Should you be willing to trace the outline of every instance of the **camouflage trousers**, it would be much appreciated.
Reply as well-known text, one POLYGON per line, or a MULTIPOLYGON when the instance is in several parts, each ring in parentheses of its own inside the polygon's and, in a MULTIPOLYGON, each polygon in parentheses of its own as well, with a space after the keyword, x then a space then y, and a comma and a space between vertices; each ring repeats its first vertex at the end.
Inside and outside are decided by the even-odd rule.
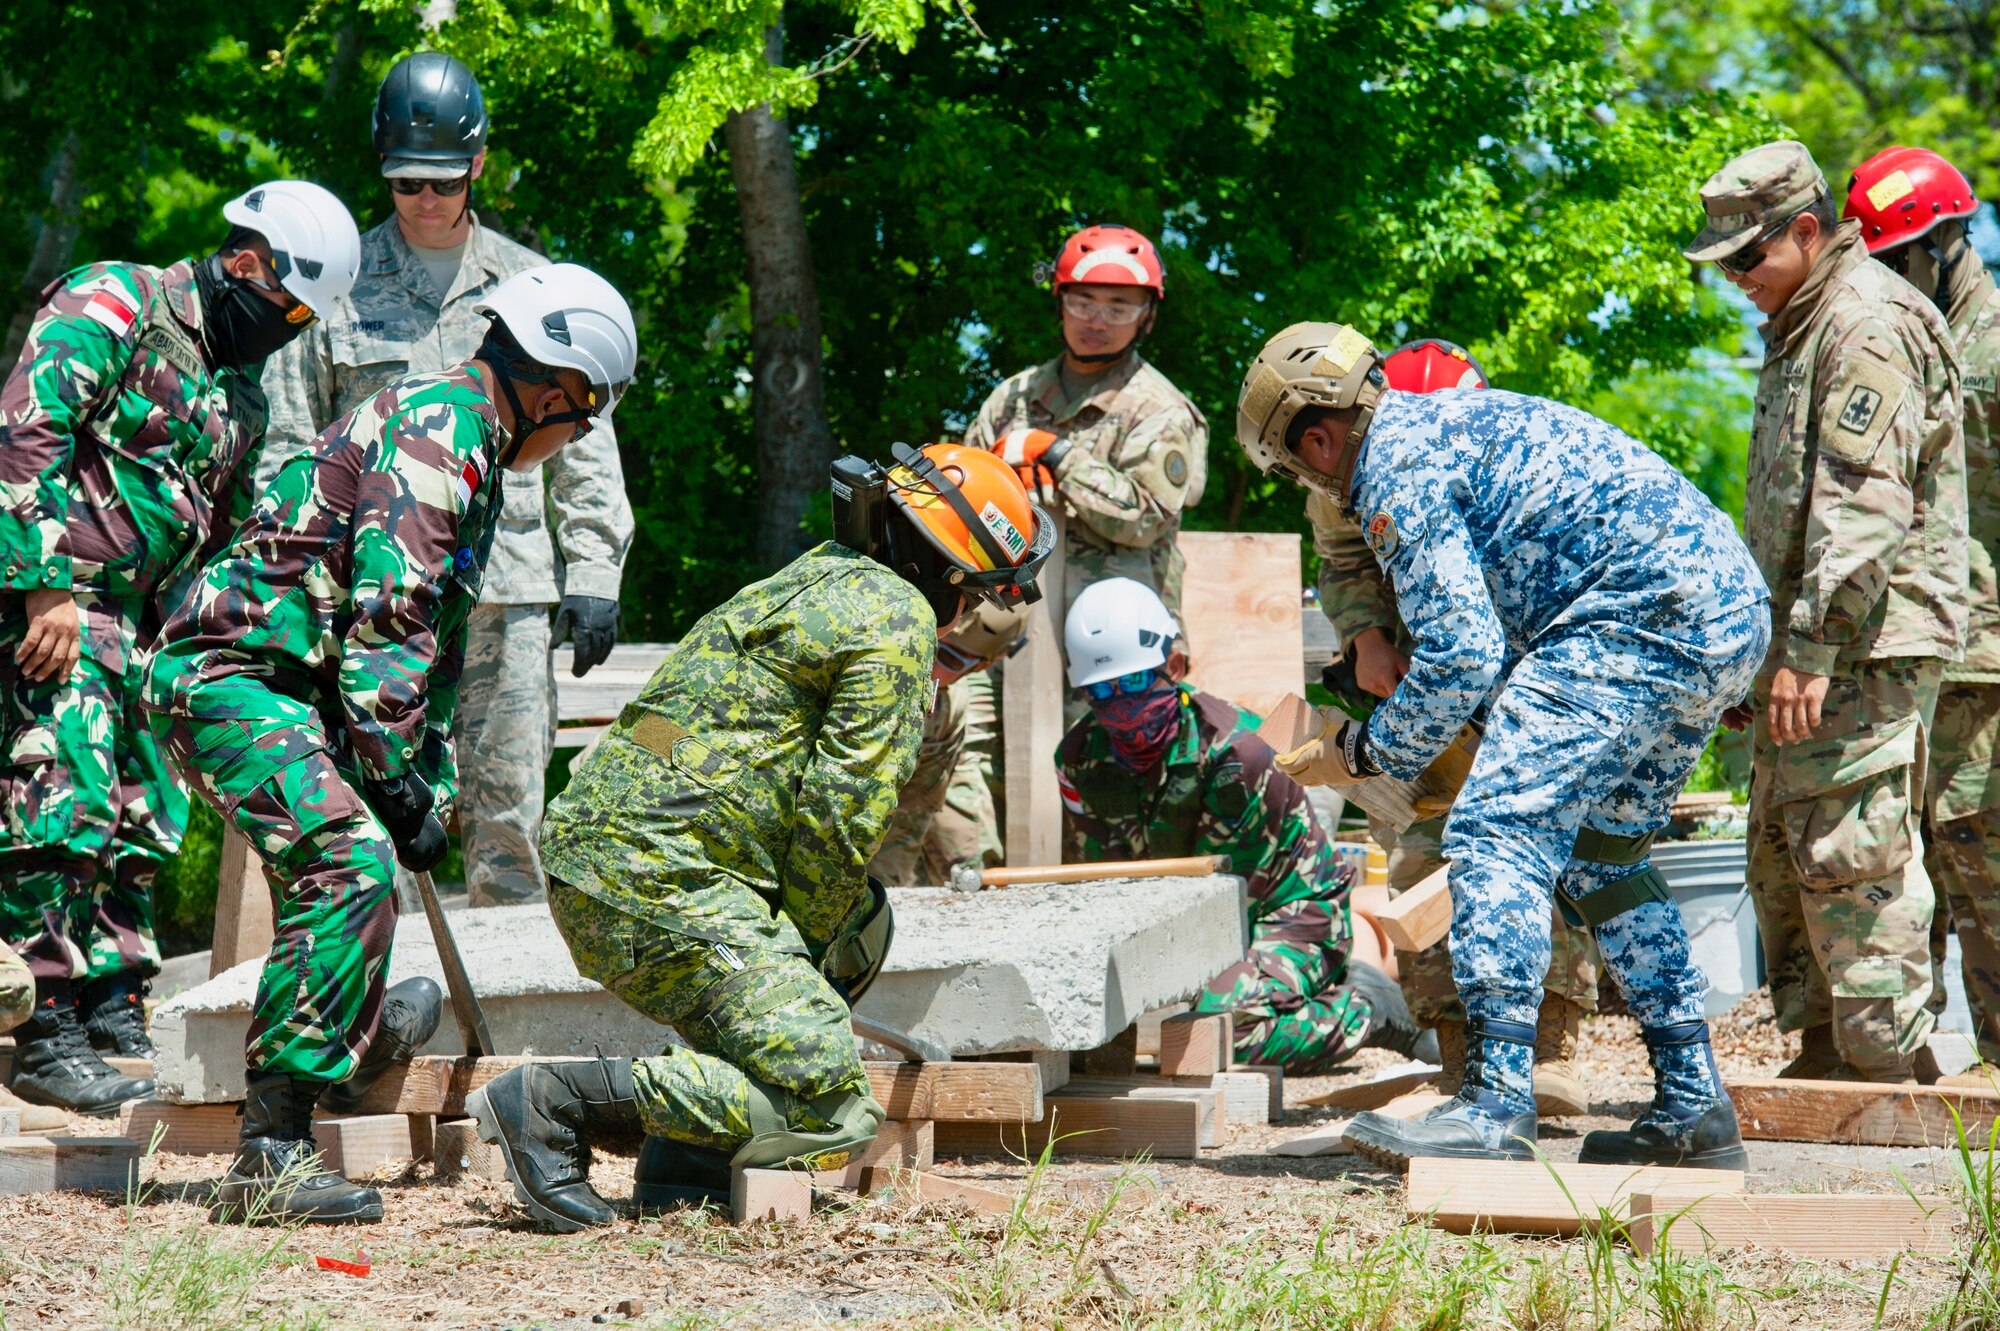
POLYGON ((869 1093, 868 1077, 857 1052, 846 1005, 804 957, 790 952, 711 942, 643 920, 557 880, 549 885, 549 906, 579 971, 640 1012, 675 1029, 688 1045, 634 1060, 634 1082, 641 1120, 648 1134, 733 1152, 752 1136, 753 1083, 790 1094, 789 1127, 807 1132, 827 1131, 833 1124, 813 1103, 835 1092, 869 1093))
POLYGON ((1004 863, 1005 767, 1000 714, 1000 664, 959 681, 965 697, 965 738, 946 793, 945 807, 937 817, 946 830, 942 834, 954 844, 970 844, 975 837, 985 868, 1004 863))
MULTIPOLYGON (((1554 890, 1578 902, 1649 867, 1577 859, 1572 850, 1582 827, 1616 837, 1639 837, 1667 825, 1676 799, 1723 711, 1746 694, 1769 644, 1769 611, 1762 602, 1665 636, 1637 626, 1600 622, 1536 642, 1502 684, 1468 780, 1447 820, 1442 852, 1450 862, 1454 911, 1449 941, 1457 986, 1470 1017, 1535 1024, 1551 956, 1549 917, 1554 890)), ((1674 903, 1649 900, 1598 923, 1593 930, 1603 962, 1640 1025, 1650 1028, 1703 1019, 1707 981, 1691 958, 1684 922, 1674 903)))
POLYGON ((962 863, 978 865, 983 860, 978 825, 963 819, 944 817, 964 752, 966 736, 966 679, 940 689, 927 719, 914 772, 898 793, 898 802, 868 871, 889 886, 947 883, 952 866, 962 863))
POLYGON ((1995 779, 1996 763, 2000 763, 2000 683, 1947 681, 1942 686, 1932 729, 1924 825, 1925 867, 1940 901, 1931 929, 1932 989, 1929 1010, 1941 1017, 1946 1001, 1944 973, 1947 933, 1955 929, 1960 942, 1962 975, 1981 1057, 1988 1062, 2000 1062, 2000 779, 1995 779))
POLYGON ((1802 744, 1778 747, 1765 723, 1766 688, 1759 686, 1753 748, 1748 871, 1778 1023, 1786 1031, 1832 1022, 1836 1045, 1846 1062, 1868 1075, 1893 1075, 1927 1039, 1932 1025, 1930 943, 1935 891, 1917 849, 1931 726, 1940 693, 1942 663, 1916 659, 1863 662, 1832 675, 1817 731, 1802 744))
POLYGON ((1193 1001, 1196 1013, 1232 1012, 1235 1062, 1276 1064, 1297 1075, 1314 1075, 1347 1060, 1363 1043, 1372 1027, 1369 1004, 1345 984, 1350 940, 1345 934, 1335 943, 1305 937, 1287 921, 1312 907, 1314 915, 1324 903, 1302 902, 1281 909, 1271 917, 1252 921, 1250 946, 1243 960, 1218 975, 1193 1001))
POLYGON ((79 979, 132 971, 149 976, 159 969, 151 888, 162 865, 179 851, 187 820, 187 795, 163 762, 140 707, 141 672, 134 660, 143 601, 77 592, 81 625, 80 660, 67 681, 27 679, 12 659, 26 629, 23 599, 0 595, 0 686, 5 692, 5 766, 0 768, 0 796, 7 812, 0 828, 0 930, 40 979, 79 979))
POLYGON ((336 763, 317 707, 250 675, 199 680, 199 661, 155 658, 148 698, 152 725, 166 756, 196 794, 246 837, 263 862, 274 905, 274 939, 260 978, 245 1048, 248 1067, 319 1081, 348 1079, 377 1032, 397 914, 394 847, 384 827, 361 798, 359 776, 336 763))
POLYGON ((0 1034, 19 1025, 31 1015, 35 1000, 35 979, 26 961, 9 948, 0 947, 0 1034))
MULTIPOLYGON (((1399 957, 1399 981, 1414 1018, 1422 1025, 1464 1021, 1466 1013, 1453 980, 1449 942, 1447 938, 1419 952, 1399 957)), ((1544 989, 1592 1013, 1597 1009, 1599 979, 1597 950, 1590 931, 1571 927, 1558 912, 1551 910, 1552 955, 1544 989)), ((1417 885, 1446 864, 1441 851, 1444 823, 1442 818, 1417 823, 1399 833, 1371 816, 1370 833, 1388 852, 1389 887, 1393 897, 1417 885)))
POLYGON ((460 785, 457 803, 469 906, 513 904, 541 899, 545 888, 539 845, 545 803, 545 776, 553 751, 556 730, 550 608, 546 605, 480 605, 470 613, 453 735, 460 785))

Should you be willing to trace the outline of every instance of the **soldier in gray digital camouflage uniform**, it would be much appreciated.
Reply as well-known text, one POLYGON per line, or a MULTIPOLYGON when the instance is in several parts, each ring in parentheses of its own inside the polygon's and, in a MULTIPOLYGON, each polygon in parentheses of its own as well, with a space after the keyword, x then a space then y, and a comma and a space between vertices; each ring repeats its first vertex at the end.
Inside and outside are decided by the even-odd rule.
MULTIPOLYGON (((491 905, 538 899, 545 889, 538 844, 556 724, 551 646, 570 637, 578 676, 605 659, 615 640, 621 572, 633 530, 614 429, 607 421, 538 471, 508 477, 482 596, 468 626, 456 737, 463 780, 459 809, 470 904, 491 905)), ((381 87, 375 114, 374 142, 393 192, 394 216, 364 234, 361 279, 333 313, 269 364, 263 380, 272 404, 268 441, 257 468, 260 490, 329 423, 405 373, 439 371, 469 359, 483 338, 487 322, 475 309, 508 277, 548 260, 482 226, 470 207, 470 186, 483 170, 488 117, 476 80, 463 64, 440 53, 419 53, 395 65, 381 87)))

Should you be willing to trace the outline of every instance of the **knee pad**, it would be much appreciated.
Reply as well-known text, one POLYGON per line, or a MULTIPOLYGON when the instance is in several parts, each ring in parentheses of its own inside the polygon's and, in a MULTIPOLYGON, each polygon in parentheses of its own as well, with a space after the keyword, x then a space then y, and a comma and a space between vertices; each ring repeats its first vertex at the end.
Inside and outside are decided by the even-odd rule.
POLYGON ((857 1086, 850 1085, 805 1101, 779 1089, 752 1082, 757 1098, 751 1105, 752 1136, 731 1156, 731 1168, 803 1168, 815 1170, 840 1169, 853 1162, 862 1150, 873 1141, 886 1115, 866 1081, 857 1086))
POLYGON ((1573 859, 1614 867, 1644 864, 1637 872, 1615 880, 1577 899, 1558 889, 1555 894, 1556 904, 1565 921, 1575 928, 1593 928, 1649 902, 1671 903, 1671 889, 1657 869, 1645 862, 1657 833, 1653 830, 1638 836, 1622 836, 1587 827, 1580 829, 1572 849, 1573 859))

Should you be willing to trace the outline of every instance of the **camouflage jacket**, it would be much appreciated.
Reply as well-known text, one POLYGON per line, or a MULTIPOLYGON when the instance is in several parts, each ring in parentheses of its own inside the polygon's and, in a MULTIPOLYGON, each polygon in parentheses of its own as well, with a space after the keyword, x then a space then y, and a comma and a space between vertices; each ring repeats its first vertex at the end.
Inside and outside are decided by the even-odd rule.
POLYGON ((19 359, 0 391, 0 544, 5 546, 5 590, 80 588, 120 595, 160 594, 164 611, 210 542, 221 539, 249 509, 248 457, 265 430, 265 403, 254 377, 230 367, 214 368, 201 345, 202 314, 191 261, 164 268, 105 262, 76 269, 48 287, 19 359))
POLYGON ((1399 613, 1414 640, 1409 674, 1367 722, 1371 756, 1398 779, 1415 779, 1486 701, 1511 664, 1544 635, 1580 632, 1602 624, 1676 641, 1701 641, 1717 617, 1767 599, 1759 573, 1732 522, 1667 462, 1611 425, 1560 403, 1494 389, 1453 389, 1424 394, 1384 392, 1355 467, 1354 496, 1365 537, 1396 591, 1399 613))
POLYGON ((1400 638, 1395 596, 1369 548, 1359 523, 1343 514, 1336 503, 1315 491, 1307 491, 1306 514, 1312 527, 1314 547, 1319 560, 1317 583, 1321 609, 1334 627, 1342 649, 1367 628, 1380 627, 1400 638))
POLYGON ((482 372, 470 364, 445 373, 414 375, 391 384, 327 430, 313 451, 288 463, 220 554, 206 566, 191 598, 165 628, 151 681, 174 681, 165 698, 149 685, 148 706, 171 715, 198 714, 181 695, 238 677, 319 705, 344 724, 346 754, 366 778, 386 781, 417 770, 448 796, 457 785, 449 740, 467 619, 476 600, 496 518, 503 433, 482 372))
POLYGON ((541 846, 547 872, 570 886, 665 929, 724 943, 818 953, 866 890, 865 870, 914 765, 932 697, 931 673, 937 642, 934 614, 913 586, 876 561, 828 541, 711 611, 687 632, 547 811, 541 846))
MULTIPOLYGON (((489 323, 476 309, 502 280, 548 260, 474 221, 457 276, 448 292, 439 292, 392 217, 364 234, 361 269, 355 288, 321 321, 270 361, 262 379, 271 396, 271 435, 256 468, 260 489, 269 484, 285 461, 308 448, 321 430, 395 379, 457 366, 475 356, 489 323)), ((505 474, 503 506, 481 597, 488 604, 552 603, 565 593, 616 600, 634 523, 625 491, 614 424, 606 420, 534 472, 505 474), (553 542, 546 511, 553 504, 553 542)))
POLYGON ((1197 408, 1140 355, 1134 353, 1111 368, 1090 393, 1072 404, 1063 394, 1059 358, 1009 378, 992 391, 965 437, 966 444, 989 449, 1010 430, 1031 427, 1054 432, 1072 445, 1055 469, 1057 487, 1068 515, 1066 560, 1083 575, 1069 580, 1066 595, 1073 598, 1082 585, 1111 576, 1131 576, 1151 584, 1177 613, 1183 561, 1174 540, 1184 510, 1199 501, 1207 480, 1207 423, 1197 408))
POLYGON ((1962 398, 1969 540, 1966 544, 1969 592, 1964 661, 1947 667, 1946 679, 1988 683, 2000 682, 2000 578, 1996 578, 1995 551, 2000 549, 2000 424, 2000 288, 1989 271, 1969 259, 1966 266, 1976 269, 1952 301, 1949 319, 1963 367, 1962 398))
POLYGON ((1259 940, 1332 945, 1349 936, 1348 888, 1303 788, 1275 767, 1271 748, 1254 733, 1260 719, 1219 698, 1183 686, 1179 732, 1162 763, 1138 776, 1117 763, 1102 727, 1088 714, 1068 731, 1057 750, 1058 781, 1063 804, 1066 862, 1226 854, 1233 872, 1246 879, 1251 918, 1259 940))
POLYGON ((1966 616, 1967 508, 1958 357, 1943 317, 1931 301, 1867 254, 1856 222, 1844 222, 1787 306, 1762 326, 1767 351, 1759 382, 1748 469, 1744 531, 1772 594, 1773 642, 1765 672, 1783 665, 1814 675, 1832 674, 1837 664, 1895 657, 1961 658, 1966 616))

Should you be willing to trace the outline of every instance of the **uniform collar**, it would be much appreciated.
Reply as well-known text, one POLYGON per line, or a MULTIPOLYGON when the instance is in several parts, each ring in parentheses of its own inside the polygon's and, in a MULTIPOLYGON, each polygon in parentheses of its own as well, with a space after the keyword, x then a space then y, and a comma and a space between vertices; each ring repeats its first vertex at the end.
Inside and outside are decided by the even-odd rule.
MULTIPOLYGON (((395 277, 412 295, 441 310, 451 293, 437 291, 428 270, 404 237, 393 211, 391 215, 370 233, 380 244, 364 247, 369 250, 369 274, 380 277, 395 277)), ((469 272, 482 271, 489 280, 503 277, 484 229, 475 210, 471 217, 455 290, 484 288, 486 282, 470 282, 464 279, 469 272)))
POLYGON ((161 298, 177 320, 198 337, 203 325, 203 318, 195 276, 195 267, 193 259, 184 259, 160 271, 159 286, 161 298))
POLYGON ((1968 244, 1966 253, 1958 263, 1964 274, 1953 284, 1957 289, 1950 293, 1950 304, 1946 316, 1951 332, 1962 340, 1972 320, 1982 311, 2000 288, 1991 273, 1968 244))
POLYGON ((1086 408, 1094 406, 1108 414, 1117 398, 1146 363, 1135 349, 1119 361, 1100 379, 1093 391, 1073 405, 1068 402, 1061 383, 1061 356, 1038 367, 1029 385, 1029 398, 1048 412, 1055 424, 1063 424, 1080 415, 1086 408))
POLYGON ((1834 285, 1861 264, 1870 261, 1858 220, 1850 219, 1840 223, 1832 239, 1787 305, 1759 327, 1766 344, 1768 358, 1784 354, 1795 334, 1815 323, 1834 285))

